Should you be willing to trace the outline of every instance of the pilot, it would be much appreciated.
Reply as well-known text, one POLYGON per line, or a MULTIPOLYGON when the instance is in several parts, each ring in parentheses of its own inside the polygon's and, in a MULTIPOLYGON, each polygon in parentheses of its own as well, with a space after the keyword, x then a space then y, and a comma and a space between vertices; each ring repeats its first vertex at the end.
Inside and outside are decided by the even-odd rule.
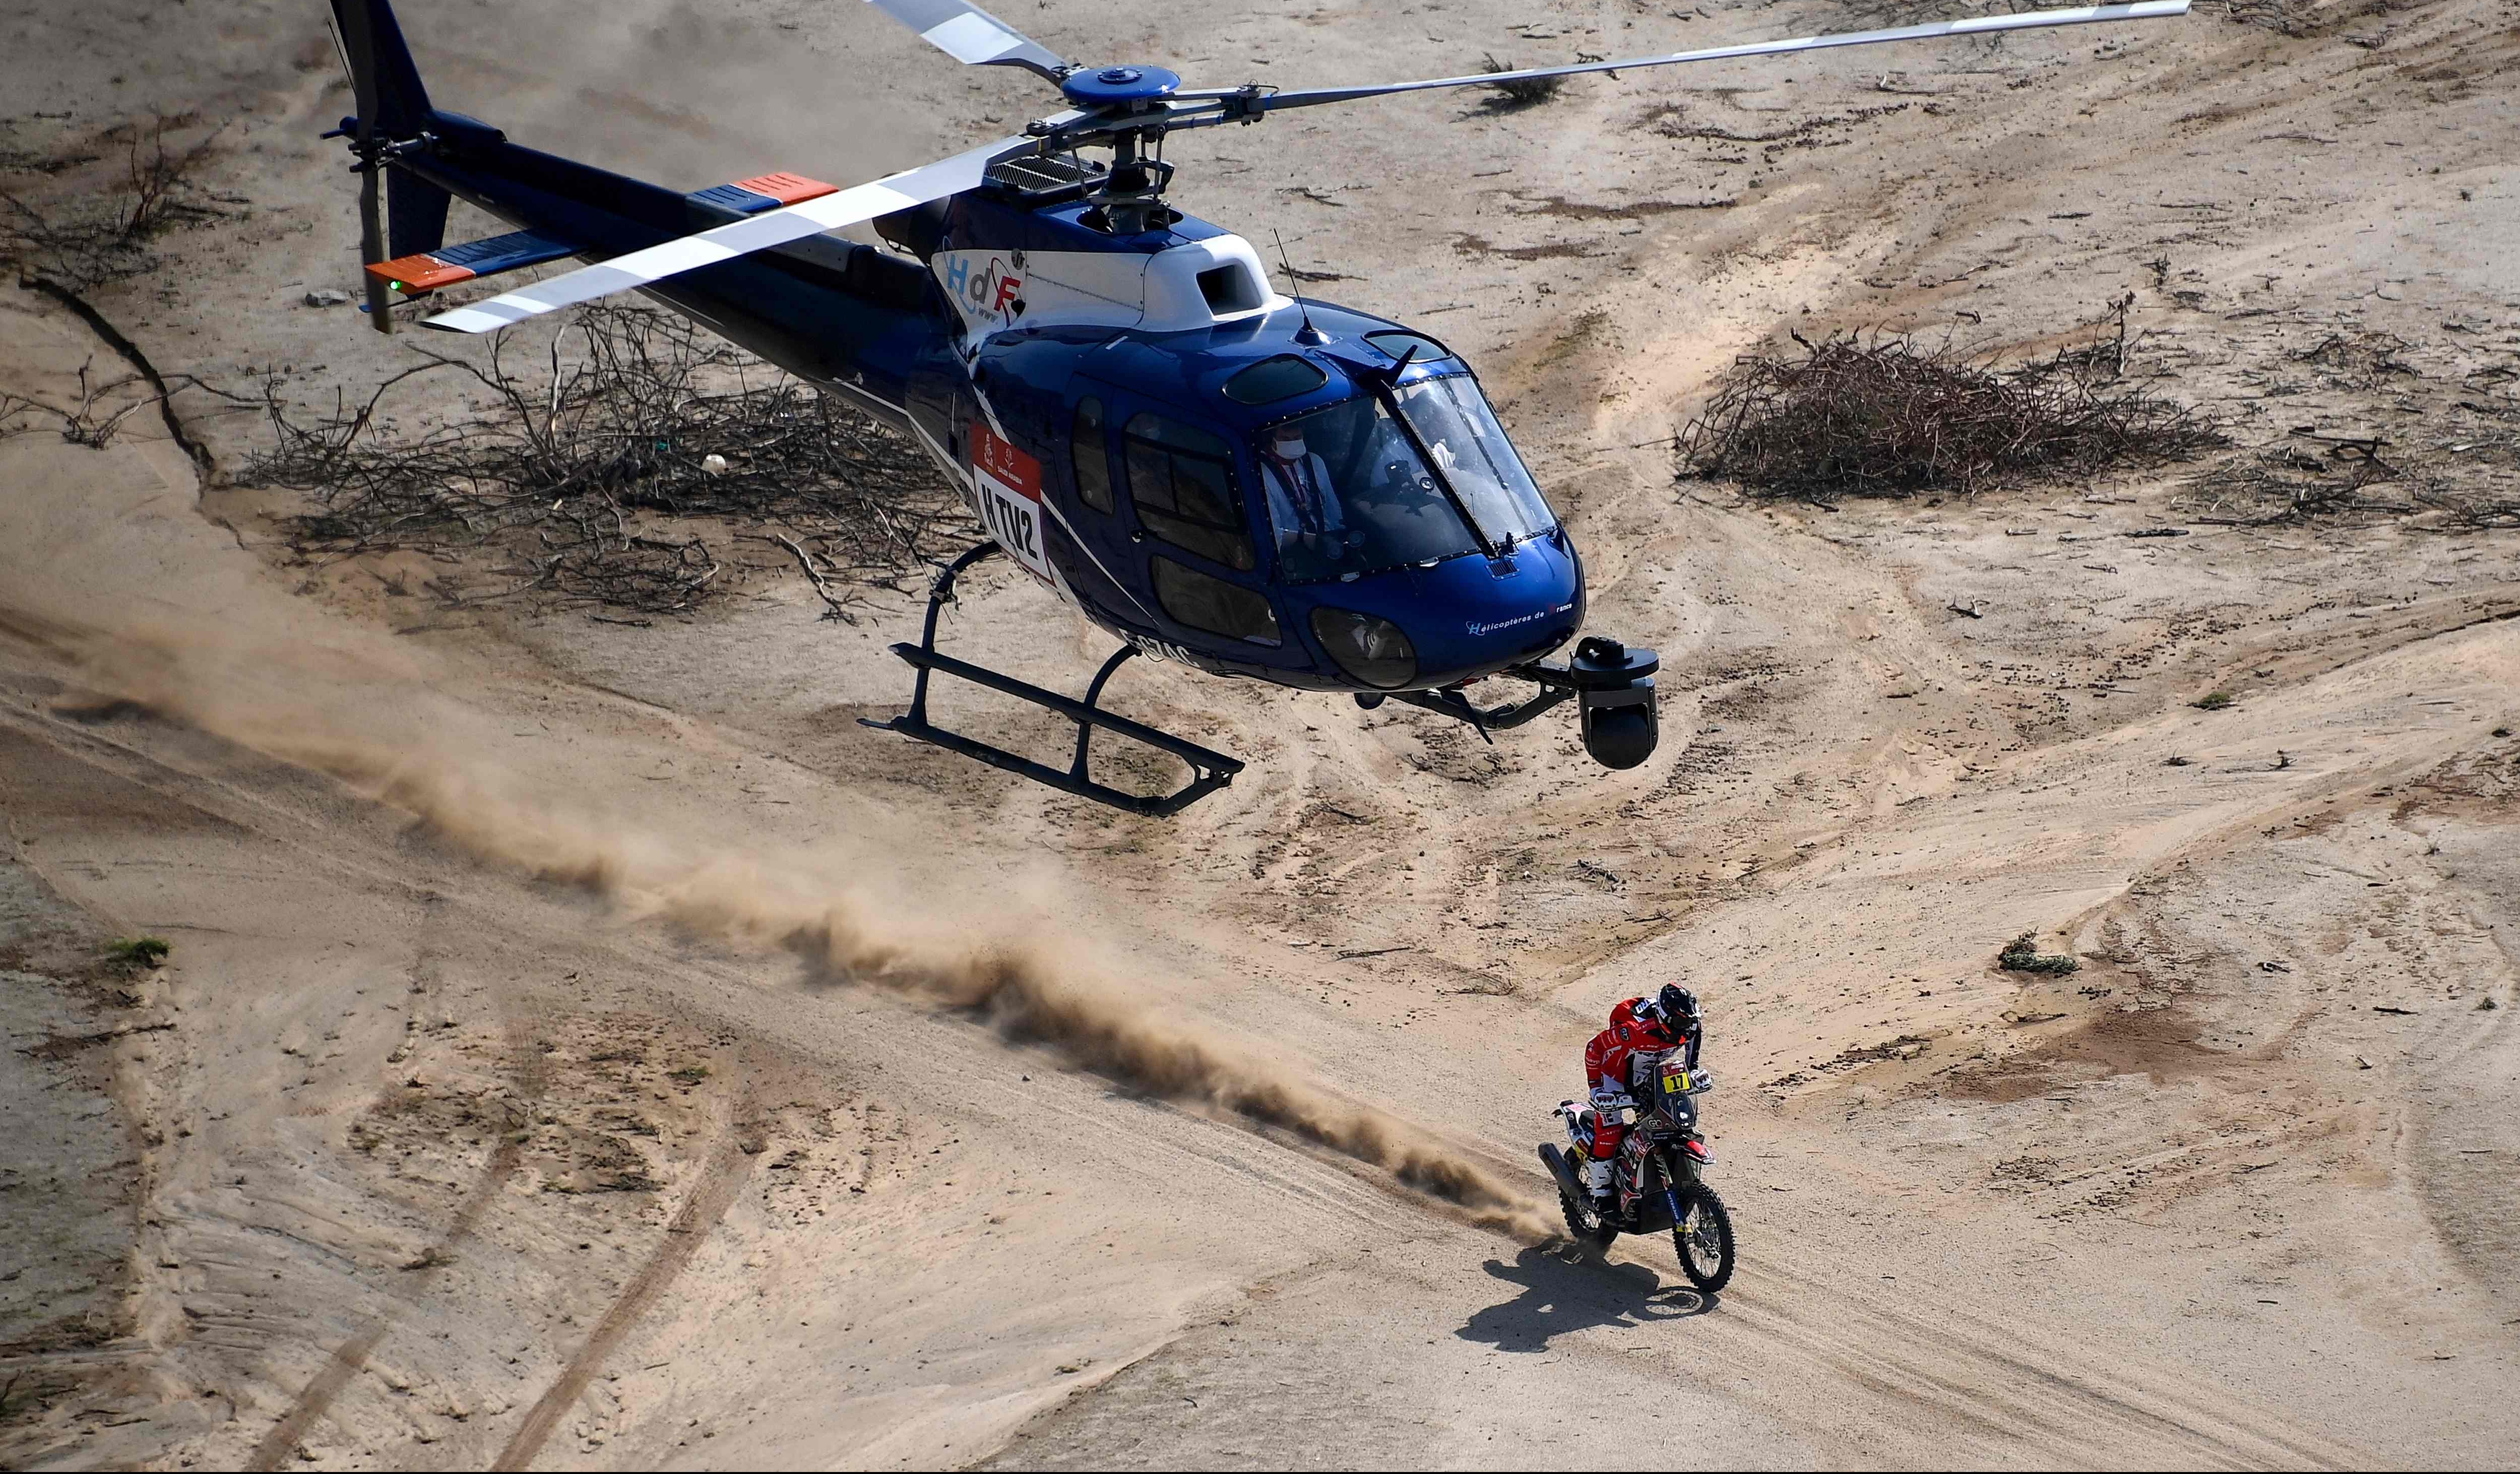
POLYGON ((1299 537, 1323 553, 1333 554, 1343 544, 1346 525, 1344 512, 1323 457, 1309 450, 1301 424, 1291 423, 1276 426, 1262 442, 1260 459, 1271 514, 1282 547, 1299 537))

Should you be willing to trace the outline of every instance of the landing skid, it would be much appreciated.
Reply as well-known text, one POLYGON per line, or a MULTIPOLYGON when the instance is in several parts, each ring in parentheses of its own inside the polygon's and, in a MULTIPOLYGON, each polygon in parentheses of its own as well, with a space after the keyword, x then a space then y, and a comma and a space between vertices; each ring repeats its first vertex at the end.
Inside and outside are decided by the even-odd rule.
POLYGON ((1242 762, 1138 722, 1103 711, 1096 704, 1112 674, 1139 650, 1125 644, 1101 667, 1082 702, 997 672, 940 654, 934 648, 939 612, 953 598, 953 583, 967 568, 1001 550, 992 542, 979 544, 962 555, 938 577, 927 607, 922 644, 895 643, 891 650, 917 670, 913 701, 907 714, 885 721, 861 718, 861 725, 891 731, 1062 791, 1147 817, 1168 817, 1228 783, 1244 766, 1242 762), (969 737, 934 726, 926 717, 930 672, 938 672, 992 689, 1065 717, 1078 726, 1072 765, 1065 772, 969 737), (1191 782, 1165 796, 1133 794, 1094 781, 1089 774, 1090 737, 1099 729, 1170 754, 1192 770, 1191 782))

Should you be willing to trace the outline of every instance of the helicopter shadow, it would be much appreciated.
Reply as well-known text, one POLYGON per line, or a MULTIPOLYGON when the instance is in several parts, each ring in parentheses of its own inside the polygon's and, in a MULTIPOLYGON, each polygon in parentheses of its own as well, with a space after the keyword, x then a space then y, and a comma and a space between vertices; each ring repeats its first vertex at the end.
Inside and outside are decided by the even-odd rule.
POLYGON ((1546 1351, 1552 1338, 1572 1332, 1600 1328, 1642 1328, 1649 1323, 1700 1316, 1720 1307, 1720 1299, 1680 1284, 1667 1284, 1650 1269, 1637 1264, 1612 1264, 1589 1258, 1562 1244, 1526 1247, 1511 1264, 1490 1259, 1483 1268, 1490 1276, 1520 1288, 1514 1298, 1474 1313, 1456 1334, 1463 1340, 1492 1345, 1502 1352, 1522 1354, 1546 1351))

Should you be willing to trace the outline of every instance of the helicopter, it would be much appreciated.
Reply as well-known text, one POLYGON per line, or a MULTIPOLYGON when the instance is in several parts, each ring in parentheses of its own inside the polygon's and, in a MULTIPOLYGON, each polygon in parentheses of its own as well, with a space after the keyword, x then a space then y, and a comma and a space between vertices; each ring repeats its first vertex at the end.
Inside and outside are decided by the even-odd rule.
POLYGON ((1642 764, 1658 743, 1654 651, 1582 631, 1587 594, 1581 556, 1460 354, 1429 334, 1372 313, 1282 292, 1249 241, 1169 206, 1171 133, 1261 122, 1277 112, 1404 94, 1868 45, 2185 15, 2191 0, 2136 0, 1437 79, 1310 89, 1192 87, 1160 66, 1071 63, 966 0, 866 0, 959 63, 1031 71, 1065 104, 1010 136, 851 188, 779 171, 686 194, 518 146, 492 124, 432 107, 388 0, 330 0, 358 112, 324 137, 346 138, 358 176, 366 310, 374 328, 392 332, 394 307, 460 284, 575 257, 591 264, 426 318, 429 329, 487 334, 569 305, 635 290, 912 437, 965 498, 988 534, 936 576, 920 642, 891 648, 916 672, 908 710, 875 725, 1075 795, 1147 816, 1169 816, 1231 782, 1242 762, 1102 706, 1113 673, 1137 654, 1294 690, 1347 693, 1366 711, 1395 700, 1471 725, 1486 740, 1573 699, 1584 751, 1610 770, 1642 764), (937 622, 961 573, 1002 555, 1120 642, 1079 700, 937 650, 937 622), (928 685, 939 674, 993 689, 1073 722, 1076 745, 1063 770, 930 721, 928 685), (1170 754, 1190 775, 1170 793, 1135 793, 1096 780, 1089 759, 1097 731, 1170 754), (519 228, 485 241, 444 243, 453 198, 519 228), (1466 689, 1493 676, 1537 689, 1493 707, 1474 704, 1466 689), (832 233, 863 224, 884 244, 859 244, 832 233))

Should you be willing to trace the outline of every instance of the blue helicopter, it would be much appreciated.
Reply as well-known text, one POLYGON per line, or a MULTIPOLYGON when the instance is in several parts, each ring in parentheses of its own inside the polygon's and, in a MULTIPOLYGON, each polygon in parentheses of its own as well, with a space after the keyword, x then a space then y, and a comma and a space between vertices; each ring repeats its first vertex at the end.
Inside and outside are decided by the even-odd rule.
POLYGON ((849 189, 781 172, 684 194, 516 145, 498 127, 431 106, 387 0, 330 0, 358 112, 340 123, 358 171, 369 320, 389 333, 396 301, 571 256, 596 263, 428 318, 428 328, 479 334, 619 291, 638 290, 911 435, 966 498, 990 534, 936 578, 921 644, 892 647, 917 672, 909 710, 878 726, 1071 793, 1143 814, 1168 816, 1231 782, 1240 761, 1102 708, 1104 686, 1137 653, 1303 691, 1348 692, 1366 710, 1396 699, 1495 733, 1575 699, 1586 753, 1613 770, 1642 764, 1657 744, 1653 651, 1580 633, 1587 602, 1581 557, 1461 357, 1433 335, 1363 311, 1285 295, 1247 241, 1167 206, 1166 137, 1307 107, 1406 93, 1853 46, 2184 15, 2191 0, 2139 0, 1478 75, 1326 89, 1192 88, 1161 67, 1071 64, 966 0, 867 0, 962 64, 1022 67, 1054 86, 1066 106, 1007 138, 849 189), (1122 643, 1078 700, 937 651, 936 623, 965 568, 1002 554, 1122 643), (986 686, 1060 715, 1076 725, 1073 758, 1064 770, 932 724, 926 698, 936 673, 986 686), (1095 780, 1088 759, 1097 730, 1169 753, 1191 771, 1173 793, 1134 794, 1095 780), (444 244, 454 197, 519 228, 489 240, 444 244), (1465 688, 1500 675, 1537 690, 1483 709, 1465 688), (832 234, 868 224, 890 249, 832 234))

